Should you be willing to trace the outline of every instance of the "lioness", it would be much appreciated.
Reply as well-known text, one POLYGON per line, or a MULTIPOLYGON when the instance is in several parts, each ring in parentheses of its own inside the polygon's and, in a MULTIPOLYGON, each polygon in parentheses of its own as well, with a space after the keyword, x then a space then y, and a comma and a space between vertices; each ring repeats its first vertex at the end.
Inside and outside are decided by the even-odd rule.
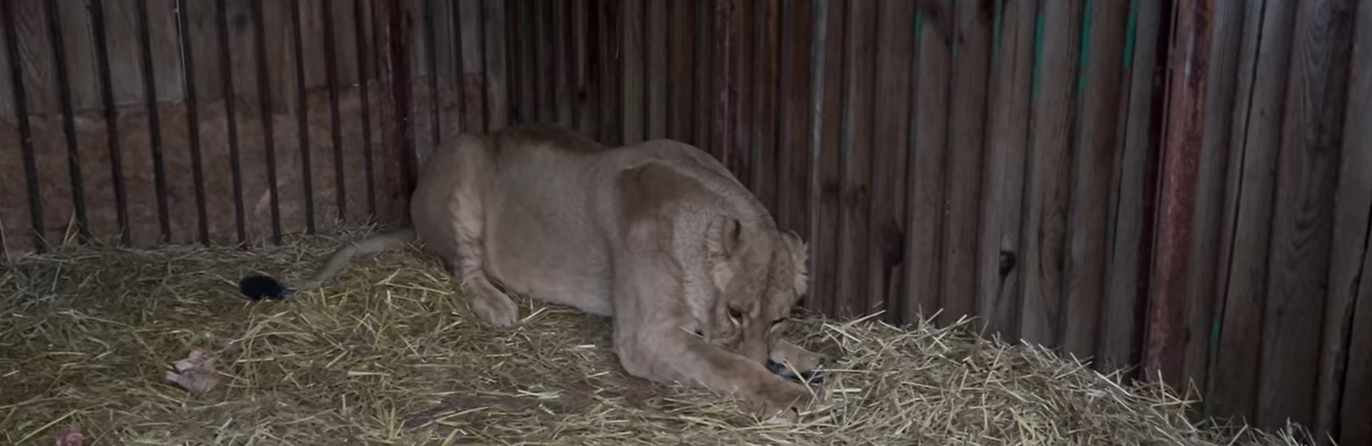
POLYGON ((338 273, 354 256, 397 247, 416 239, 446 260, 451 273, 470 291, 475 312, 487 322, 504 328, 518 323, 518 308, 501 288, 598 315, 613 316, 615 352, 627 373, 654 381, 691 383, 738 395, 764 414, 796 418, 795 409, 809 401, 807 389, 768 370, 768 359, 805 372, 818 367, 823 359, 780 338, 796 300, 807 291, 806 246, 796 235, 780 231, 762 204, 716 160, 693 146, 669 140, 655 140, 613 149, 558 127, 533 125, 508 128, 488 136, 454 135, 423 164, 411 205, 411 228, 384 233, 340 249, 304 288, 318 286, 338 273))

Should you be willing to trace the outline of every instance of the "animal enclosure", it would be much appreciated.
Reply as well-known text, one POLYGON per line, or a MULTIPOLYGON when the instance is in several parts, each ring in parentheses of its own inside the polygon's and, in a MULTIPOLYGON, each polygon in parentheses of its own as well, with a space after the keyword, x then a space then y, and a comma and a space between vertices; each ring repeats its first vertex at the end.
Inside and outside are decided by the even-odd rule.
POLYGON ((186 243, 265 245, 291 233, 329 231, 400 218, 416 163, 454 129, 481 133, 524 122, 553 122, 614 146, 663 137, 695 144, 719 158, 772 210, 779 224, 810 242, 812 287, 804 305, 839 318, 873 314, 897 324, 932 316, 943 326, 973 315, 992 332, 1092 359, 1099 370, 1141 365, 1137 377, 1197 388, 1204 413, 1276 428, 1288 418, 1354 446, 1372 440, 1372 288, 1361 279, 1372 266, 1368 245, 1372 221, 1372 0, 1234 1, 1064 0, 508 0, 11 0, 0 2, 0 248, 9 259, 64 243, 109 243, 140 247, 186 243))

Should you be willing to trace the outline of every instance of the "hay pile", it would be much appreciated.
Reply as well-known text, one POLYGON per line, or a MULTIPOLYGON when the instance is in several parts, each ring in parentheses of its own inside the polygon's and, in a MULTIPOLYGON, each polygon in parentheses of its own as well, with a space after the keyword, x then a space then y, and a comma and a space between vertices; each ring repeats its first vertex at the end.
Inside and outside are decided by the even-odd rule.
POLYGON ((1155 388, 1124 388, 1080 365, 1042 351, 979 339, 963 327, 900 330, 872 322, 838 323, 809 319, 794 329, 800 343, 822 351, 842 350, 842 359, 826 377, 820 402, 794 426, 760 424, 721 397, 676 386, 658 386, 623 375, 610 351, 610 327, 605 320, 519 298, 525 325, 513 330, 488 329, 473 316, 433 258, 412 250, 359 259, 331 286, 281 302, 250 302, 236 296, 236 279, 258 271, 291 281, 312 271, 333 244, 327 237, 310 237, 252 254, 232 249, 168 248, 155 251, 69 249, 0 267, 0 444, 51 444, 58 429, 74 424, 102 444, 474 444, 1055 444, 1299 444, 1294 436, 1245 431, 1236 437, 1187 423, 1182 402, 1155 388), (163 381, 166 370, 197 346, 225 352, 224 387, 199 397, 163 381))

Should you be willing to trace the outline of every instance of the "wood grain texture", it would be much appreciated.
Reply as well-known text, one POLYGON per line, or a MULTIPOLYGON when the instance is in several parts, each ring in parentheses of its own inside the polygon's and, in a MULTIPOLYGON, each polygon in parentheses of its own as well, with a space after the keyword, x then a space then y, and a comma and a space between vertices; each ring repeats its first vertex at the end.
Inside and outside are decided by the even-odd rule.
POLYGON ((755 161, 751 168, 750 188, 757 198, 773 215, 777 215, 778 184, 780 171, 778 163, 786 155, 778 153, 779 72, 781 60, 780 44, 782 23, 781 0, 766 0, 759 3, 754 23, 755 43, 754 59, 755 75, 752 85, 755 103, 752 124, 752 157, 755 161))
MULTIPOLYGON (((1330 259, 1328 292, 1324 314, 1324 325, 1313 429, 1315 433, 1328 432, 1342 439, 1342 444, 1372 444, 1372 411, 1365 409, 1372 400, 1372 370, 1367 370, 1366 359, 1372 331, 1360 328, 1358 318, 1368 319, 1366 313, 1372 313, 1372 300, 1359 300, 1364 291, 1372 287, 1363 284, 1369 251, 1369 230, 1372 226, 1372 175, 1366 174, 1372 171, 1372 126, 1356 124, 1372 121, 1372 103, 1361 100, 1349 100, 1346 107, 1340 156, 1330 259), (1352 369, 1355 354, 1361 362, 1361 370, 1352 369), (1353 416, 1343 416, 1343 408, 1352 408, 1353 416), (1362 340, 1352 335, 1359 330, 1363 331, 1362 340), (1357 414, 1358 408, 1363 408, 1361 416, 1357 414), (1364 351, 1355 351, 1360 345, 1364 351)), ((1353 14, 1353 37, 1347 98, 1372 98, 1372 1, 1362 0, 1353 14)))
POLYGON ((1021 337, 1028 343, 1056 347, 1061 343, 1062 298, 1064 290, 1063 275, 1066 241, 1067 208, 1073 143, 1076 87, 1081 19, 1084 0, 1043 2, 1040 21, 1043 27, 1037 80, 1033 82, 1032 127, 1030 132, 1029 167, 1026 186, 1023 265, 1025 273, 1022 290, 1021 337))
POLYGON ((1174 67, 1185 66, 1187 70, 1172 70, 1167 77, 1167 104, 1162 141, 1162 168, 1160 172, 1156 238, 1149 287, 1149 295, 1144 344, 1143 371, 1145 379, 1152 381, 1160 380, 1173 388, 1180 388, 1185 354, 1185 303, 1196 203, 1196 185, 1203 142, 1203 121, 1206 111, 1206 85, 1209 74, 1213 3, 1208 1, 1194 1, 1177 5, 1174 37, 1168 62, 1174 67))
POLYGON ((927 1, 920 3, 916 28, 917 59, 912 69, 916 77, 912 99, 911 156, 907 163, 909 174, 907 196, 909 201, 904 252, 904 275, 905 279, 903 321, 911 322, 943 312, 942 300, 943 254, 944 223, 947 217, 947 193, 949 158, 948 134, 950 122, 951 86, 953 43, 956 38, 954 1, 927 1))
POLYGON ((983 161, 986 149, 987 101, 995 9, 995 2, 991 0, 957 2, 953 11, 954 49, 950 87, 946 191, 947 215, 943 223, 941 293, 940 300, 943 310, 938 319, 939 325, 947 325, 963 317, 976 317, 976 287, 977 247, 981 205, 983 161))
POLYGON ((647 9, 647 23, 645 27, 647 38, 646 56, 648 60, 646 77, 647 85, 647 101, 645 139, 658 139, 667 137, 669 84, 668 57, 668 16, 669 0, 648 0, 647 9))
POLYGON ((778 147, 778 190, 777 223, 782 230, 796 232, 804 241, 811 237, 808 225, 810 198, 810 121, 812 113, 811 85, 813 49, 814 16, 814 2, 789 2, 785 4, 782 67, 788 67, 780 73, 778 147))
POLYGON ((622 72, 622 115, 623 143, 632 144, 643 140, 645 128, 645 74, 644 65, 646 57, 646 49, 643 18, 645 10, 644 1, 620 1, 622 18, 624 25, 622 56, 620 60, 620 68, 622 72))
MULTIPOLYGON (((740 2, 742 26, 739 37, 737 69, 738 81, 735 86, 737 99, 735 116, 737 123, 733 145, 734 152, 727 157, 725 165, 742 184, 751 185, 753 180, 753 172, 756 162, 753 142, 755 121, 755 112, 759 104, 753 100, 756 85, 755 78, 755 69, 758 65, 754 61, 757 50, 754 28, 756 18, 765 8, 763 2, 751 2, 740 2)), ((669 110, 666 114, 670 116, 673 112, 669 110)))
MULTIPOLYGON (((871 117, 871 134, 869 141, 871 194, 869 205, 867 263, 866 280, 868 280, 865 312, 885 311, 881 319, 900 322, 904 300, 918 294, 901 295, 901 278, 911 285, 908 289, 913 292, 930 293, 937 299, 938 282, 926 280, 938 271, 936 261, 922 263, 906 254, 909 240, 918 253, 936 252, 937 244, 930 245, 919 231, 931 228, 918 222, 939 220, 943 212, 924 215, 915 213, 916 220, 906 221, 906 195, 910 196, 919 212, 928 212, 921 207, 929 202, 918 200, 925 194, 938 194, 936 201, 941 203, 941 176, 927 175, 942 168, 914 171, 909 192, 906 187, 907 172, 912 166, 909 154, 913 151, 920 160, 928 161, 934 158, 921 158, 920 154, 935 154, 940 160, 943 147, 938 141, 935 147, 910 144, 911 126, 926 124, 912 122, 912 115, 945 116, 946 84, 937 84, 941 80, 946 81, 947 60, 932 58, 917 59, 914 47, 915 33, 932 26, 918 27, 914 2, 898 0, 882 0, 873 4, 876 9, 876 58, 874 75, 866 80, 874 88, 871 117), (917 77, 929 83, 917 99, 911 94, 913 81, 917 77), (938 79, 929 79, 923 75, 936 71, 938 79), (902 272, 916 272, 916 276, 908 276, 902 272)), ((945 36, 923 33, 920 50, 940 46, 945 36)), ((930 133, 942 134, 944 127, 938 124, 939 129, 921 127, 920 136, 930 133)), ((936 227, 931 231, 936 236, 940 228, 936 227)))
POLYGON ((1031 92, 1030 88, 1034 69, 1035 29, 1037 6, 1034 2, 1000 2, 996 12, 999 24, 998 39, 993 45, 992 70, 988 94, 988 109, 986 171, 982 178, 984 195, 980 209, 981 221, 978 237, 977 296, 978 315, 985 324, 989 335, 997 334, 1010 339, 1019 337, 1019 290, 1023 278, 1022 257, 1022 238, 1023 198, 1031 92))
POLYGON ((1133 39, 1132 58, 1126 59, 1129 75, 1127 90, 1121 93, 1127 97, 1126 111, 1122 117, 1121 146, 1114 168, 1116 172, 1111 204, 1111 232, 1115 235, 1109 253, 1108 291, 1102 304, 1101 332, 1096 364, 1098 370, 1111 371, 1136 364, 1142 333, 1146 284, 1151 263, 1151 220, 1157 165, 1156 135, 1160 133, 1163 91, 1160 83, 1168 64, 1157 62, 1161 51, 1169 42, 1161 3, 1137 0, 1132 3, 1135 34, 1133 39))
POLYGON ((838 245, 839 273, 834 317, 845 318, 871 314, 867 305, 869 285, 867 249, 869 245, 870 180, 872 135, 872 108, 874 92, 871 74, 875 72, 876 42, 876 2, 851 1, 846 4, 845 46, 844 119, 840 141, 842 180, 840 196, 842 209, 840 220, 838 245))
POLYGON ((600 141, 611 146, 621 145, 623 141, 622 98, 623 94, 622 79, 623 42, 622 35, 623 28, 622 11, 617 2, 613 0, 600 0, 597 11, 600 28, 599 42, 600 70, 600 141))
POLYGON ((846 11, 847 0, 831 0, 818 7, 824 9, 823 22, 816 25, 825 27, 823 48, 817 49, 822 56, 823 74, 818 95, 822 101, 818 106, 820 116, 811 122, 818 130, 818 159, 812 166, 818 191, 811 196, 813 216, 811 222, 813 228, 809 242, 811 256, 814 260, 811 272, 812 284, 806 306, 829 315, 836 315, 835 303, 839 298, 837 284, 840 265, 838 261, 840 216, 842 209, 840 198, 842 188, 841 173, 841 142, 843 121, 845 74, 844 60, 846 11))
POLYGON ((695 63, 696 45, 694 11, 690 2, 682 2, 672 1, 669 10, 669 42, 670 52, 668 63, 671 76, 669 82, 670 98, 671 104, 668 110, 668 137, 679 142, 690 143, 695 117, 693 70, 695 63))
POLYGON ((1332 239, 1333 211, 1347 90, 1351 3, 1343 0, 1301 1, 1297 13, 1283 127, 1282 147, 1278 158, 1276 196, 1272 226, 1269 291, 1264 310, 1263 343, 1256 422, 1262 426, 1280 427, 1289 419, 1306 426, 1313 425, 1318 366, 1292 367, 1291 364, 1318 364, 1332 239))
POLYGON ((1234 101, 1237 93, 1238 63, 1246 2, 1218 2, 1214 14, 1214 35, 1211 46, 1210 73, 1207 81, 1201 154, 1197 181, 1196 210, 1189 262, 1191 269, 1187 282, 1186 309, 1186 346, 1183 367, 1183 390, 1193 387, 1203 393, 1207 381, 1210 347, 1215 320, 1214 308, 1219 304, 1214 293, 1217 271, 1224 188, 1224 170, 1229 158, 1234 101))
POLYGON ((1120 1, 1093 1, 1086 2, 1083 65, 1078 80, 1078 106, 1081 111, 1078 117, 1075 154, 1068 220, 1068 248, 1065 271, 1065 289, 1062 333, 1064 349, 1080 358, 1087 358, 1096 354, 1103 295, 1105 291, 1108 254, 1108 214, 1114 162, 1118 139, 1123 67, 1118 58, 1125 46, 1129 3, 1120 1))
POLYGON ((709 104, 716 97, 714 79, 710 74, 714 72, 714 33, 710 32, 714 27, 715 0, 698 0, 690 3, 694 19, 695 43, 694 89, 693 96, 695 104, 694 111, 695 115, 691 143, 706 150, 718 159, 723 159, 721 148, 711 146, 709 137, 712 133, 713 118, 709 104))
POLYGON ((570 2, 564 1, 554 1, 552 5, 552 33, 554 53, 552 55, 554 62, 555 107, 554 122, 566 128, 573 128, 574 119, 575 100, 572 87, 574 75, 571 70, 575 63, 574 58, 576 53, 573 48, 575 40, 572 35, 570 2))
POLYGON ((485 131, 489 113, 486 86, 488 82, 485 71, 485 37, 483 30, 486 25, 481 17, 483 6, 480 0, 458 0, 457 9, 457 34, 460 57, 459 75, 461 80, 462 126, 465 132, 481 133, 485 131))
POLYGON ((598 139, 599 131, 599 85, 600 79, 598 62, 599 58, 598 35, 599 31, 594 18, 594 3, 590 1, 577 1, 572 4, 572 26, 575 39, 576 63, 575 72, 577 77, 576 84, 577 95, 576 120, 576 127, 580 133, 593 139, 598 139))
POLYGON ((509 119, 509 91, 510 87, 507 66, 508 57, 505 27, 506 19, 506 2, 501 0, 485 0, 483 7, 484 45, 484 67, 485 73, 487 131, 494 131, 506 126, 509 119))
MULTIPOLYGON (((1349 345, 1346 376, 1343 385, 1343 392, 1341 406, 1339 412, 1339 424, 1340 444, 1349 445, 1372 443, 1372 416, 1372 408, 1367 403, 1372 397, 1372 286, 1359 285, 1355 306, 1351 309, 1353 315, 1351 329, 1347 341, 1349 345)), ((1372 256, 1365 252, 1362 261, 1361 277, 1372 277, 1372 256)), ((1359 7, 1365 9, 1365 3, 1359 7)))
POLYGON ((1280 118, 1285 107, 1285 91, 1294 19, 1294 5, 1289 2, 1272 1, 1252 10, 1245 18, 1244 51, 1240 57, 1239 99, 1235 107, 1232 150, 1227 175, 1225 215, 1221 244, 1221 274, 1217 291, 1224 299, 1220 344, 1213 373, 1213 413, 1253 421, 1256 399, 1262 330, 1263 304, 1267 291, 1268 259, 1276 165, 1281 129, 1280 118))

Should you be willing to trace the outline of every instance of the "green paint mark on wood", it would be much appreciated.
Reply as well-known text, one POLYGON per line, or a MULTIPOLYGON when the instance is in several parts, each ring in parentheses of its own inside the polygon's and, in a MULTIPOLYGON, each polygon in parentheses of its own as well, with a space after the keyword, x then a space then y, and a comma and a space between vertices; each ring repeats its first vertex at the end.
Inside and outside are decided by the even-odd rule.
POLYGON ((1001 40, 1003 16, 1003 5, 996 8, 993 19, 993 31, 992 54, 992 58, 994 59, 998 57, 1001 45, 1001 40))
POLYGON ((1036 14, 1033 57, 1034 66, 1031 78, 1031 98, 1037 98, 1039 94, 1042 74, 1042 68, 1043 38, 1045 21, 1043 14, 1040 12, 1036 14))
POLYGON ((1084 94, 1087 84, 1087 77, 1090 58, 1090 45, 1092 26, 1092 18, 1094 1, 1087 0, 1085 4, 1082 20, 1082 24, 1079 49, 1079 69, 1077 77, 1077 87, 1079 95, 1084 94))
POLYGON ((1130 71, 1132 64, 1133 55, 1135 50, 1139 4, 1138 0, 1135 0, 1131 2, 1127 20, 1126 39, 1123 55, 1123 67, 1126 72, 1130 71))

